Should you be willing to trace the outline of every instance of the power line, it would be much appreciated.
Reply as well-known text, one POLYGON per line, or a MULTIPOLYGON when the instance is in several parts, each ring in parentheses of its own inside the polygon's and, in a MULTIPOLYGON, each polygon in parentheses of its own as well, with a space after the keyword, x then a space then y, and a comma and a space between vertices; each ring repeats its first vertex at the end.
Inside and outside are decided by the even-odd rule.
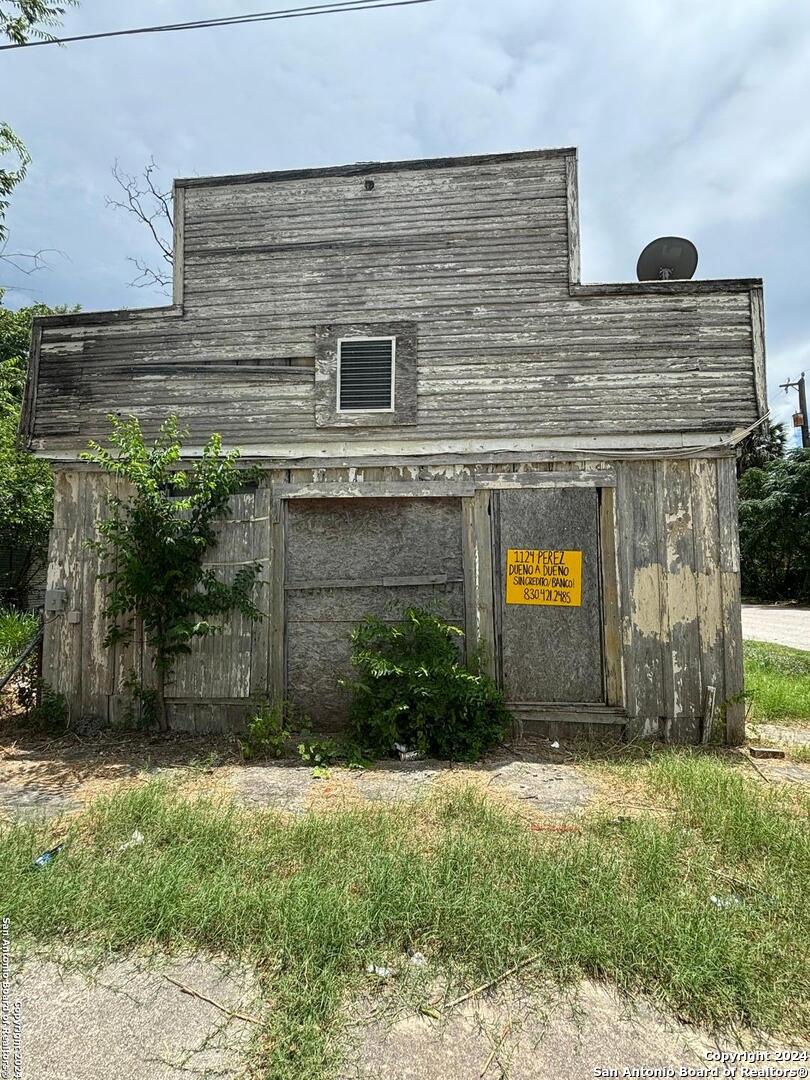
POLYGON ((331 3, 316 4, 304 7, 276 10, 244 15, 128 29, 122 30, 39 40, 1 45, 0 51, 47 45, 52 45, 117 37, 236 25, 329 14, 405 6, 435 2, 435 0, 337 0, 331 3))

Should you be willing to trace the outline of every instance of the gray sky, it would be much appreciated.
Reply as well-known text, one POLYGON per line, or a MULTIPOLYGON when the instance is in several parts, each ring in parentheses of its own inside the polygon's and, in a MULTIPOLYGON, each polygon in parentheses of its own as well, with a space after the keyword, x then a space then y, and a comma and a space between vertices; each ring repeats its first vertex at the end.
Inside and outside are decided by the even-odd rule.
MULTIPOLYGON (((573 145, 579 147, 583 281, 633 280, 637 254, 657 234, 679 234, 691 237, 700 249, 699 277, 764 276, 771 399, 781 420, 789 417, 794 403, 776 385, 810 366, 810 5, 803 0, 567 0, 439 0, 432 4, 219 29, 101 41, 0 53, 0 113, 25 139, 34 159, 28 178, 15 194, 8 217, 11 250, 58 249, 48 269, 28 278, 3 270, 8 303, 80 303, 85 310, 164 303, 160 293, 127 287, 134 274, 126 256, 153 257, 149 241, 133 221, 105 207, 105 196, 115 194, 109 168, 115 160, 134 172, 153 154, 166 178, 573 145)), ((65 34, 295 6, 270 0, 84 0, 66 19, 65 34)))

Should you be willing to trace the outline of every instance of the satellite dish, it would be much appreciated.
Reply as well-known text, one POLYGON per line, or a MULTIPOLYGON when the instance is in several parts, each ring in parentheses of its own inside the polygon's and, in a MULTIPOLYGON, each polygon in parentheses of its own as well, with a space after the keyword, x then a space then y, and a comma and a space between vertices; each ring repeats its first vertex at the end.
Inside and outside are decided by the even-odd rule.
POLYGON ((692 241, 677 237, 662 237, 653 241, 644 248, 637 262, 637 276, 640 281, 673 280, 692 279, 698 264, 698 253, 692 241))

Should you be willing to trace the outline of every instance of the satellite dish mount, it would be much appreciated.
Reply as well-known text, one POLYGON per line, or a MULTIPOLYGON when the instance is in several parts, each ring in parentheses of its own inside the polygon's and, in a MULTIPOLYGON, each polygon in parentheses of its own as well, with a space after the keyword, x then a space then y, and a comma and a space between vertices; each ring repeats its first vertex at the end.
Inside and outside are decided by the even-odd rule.
POLYGON ((692 278, 696 270, 698 262, 698 253, 693 243, 687 239, 678 237, 662 237, 653 241, 644 248, 637 263, 637 276, 640 281, 688 280, 692 278))

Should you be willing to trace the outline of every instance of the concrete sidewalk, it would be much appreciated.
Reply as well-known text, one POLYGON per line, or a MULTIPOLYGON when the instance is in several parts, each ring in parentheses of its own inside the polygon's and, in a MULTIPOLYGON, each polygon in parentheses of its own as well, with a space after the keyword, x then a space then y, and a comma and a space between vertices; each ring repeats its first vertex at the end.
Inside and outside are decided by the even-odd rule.
POLYGON ((249 1074, 249 1047, 256 1030, 251 1023, 227 1013, 254 1013, 262 1010, 255 973, 208 957, 195 956, 184 959, 168 958, 149 964, 117 958, 87 972, 34 956, 25 960, 11 978, 11 1002, 20 1001, 22 1080, 189 1080, 189 1076, 241 1080, 249 1074))
POLYGON ((810 650, 810 608, 766 605, 743 604, 742 609, 743 638, 779 644, 805 650, 810 650))

